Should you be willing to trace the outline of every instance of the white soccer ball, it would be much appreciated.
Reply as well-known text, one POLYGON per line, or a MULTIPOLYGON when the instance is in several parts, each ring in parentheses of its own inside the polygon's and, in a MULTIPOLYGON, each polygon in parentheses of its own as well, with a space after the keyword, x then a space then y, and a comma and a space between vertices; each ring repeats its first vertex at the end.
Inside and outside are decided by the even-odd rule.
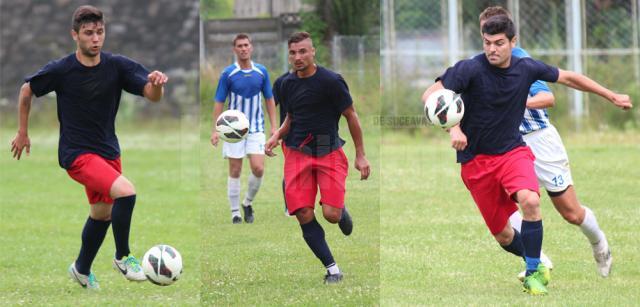
POLYGON ((170 285, 179 279, 183 268, 181 255, 176 249, 168 245, 156 245, 147 251, 144 256, 142 262, 143 270, 148 280, 156 285, 165 286, 170 285))
POLYGON ((216 121, 216 129, 220 138, 225 141, 231 143, 236 143, 242 140, 247 136, 249 129, 250 124, 245 114, 237 110, 227 110, 218 117, 216 121))
POLYGON ((464 115, 464 104, 459 94, 447 89, 439 89, 429 95, 425 104, 424 111, 427 121, 434 125, 444 128, 449 128, 459 123, 462 119, 464 115))

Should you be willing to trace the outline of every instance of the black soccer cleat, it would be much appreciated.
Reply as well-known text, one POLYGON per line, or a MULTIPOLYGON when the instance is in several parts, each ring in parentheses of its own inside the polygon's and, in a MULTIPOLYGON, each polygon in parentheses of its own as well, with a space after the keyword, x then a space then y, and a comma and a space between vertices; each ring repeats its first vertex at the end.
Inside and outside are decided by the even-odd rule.
POLYGON ((242 222, 242 218, 239 216, 233 216, 232 221, 233 224, 241 224, 242 222))
POLYGON ((247 223, 253 223, 254 219, 252 206, 250 205, 248 206, 243 206, 244 216, 244 221, 247 223))
POLYGON ((352 233, 353 229, 353 223, 351 217, 348 212, 345 206, 342 211, 341 217, 339 222, 338 223, 340 229, 345 236, 349 236, 352 233))
POLYGON ((343 274, 342 273, 334 274, 329 274, 328 271, 324 278, 324 284, 336 284, 341 282, 343 278, 343 274))

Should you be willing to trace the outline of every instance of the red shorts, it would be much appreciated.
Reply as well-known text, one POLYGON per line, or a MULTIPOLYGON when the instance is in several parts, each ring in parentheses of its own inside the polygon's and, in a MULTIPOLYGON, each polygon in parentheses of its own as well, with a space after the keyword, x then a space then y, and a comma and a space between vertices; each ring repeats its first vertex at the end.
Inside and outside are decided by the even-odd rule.
POLYGON ((120 158, 113 160, 108 160, 96 154, 90 153, 86 153, 78 156, 73 162, 67 171, 70 177, 85 186, 86 193, 90 204, 94 204, 99 202, 111 204, 113 201, 110 196, 110 189, 114 182, 121 174, 121 163, 120 158))
POLYGON ((535 158, 529 147, 522 146, 500 155, 477 155, 470 161, 463 164, 461 170, 461 178, 470 192, 490 231, 494 235, 502 231, 506 225, 509 218, 518 208, 512 197, 519 190, 530 190, 539 194, 538 182, 534 169, 534 163, 535 158))
POLYGON ((287 148, 285 156, 284 170, 285 188, 285 201, 289 214, 293 214, 298 210, 305 207, 314 208, 315 201, 318 188, 320 189, 320 203, 326 205, 337 208, 344 208, 344 203, 346 178, 348 173, 348 160, 341 148, 321 157, 316 157, 305 154, 299 151, 287 148))

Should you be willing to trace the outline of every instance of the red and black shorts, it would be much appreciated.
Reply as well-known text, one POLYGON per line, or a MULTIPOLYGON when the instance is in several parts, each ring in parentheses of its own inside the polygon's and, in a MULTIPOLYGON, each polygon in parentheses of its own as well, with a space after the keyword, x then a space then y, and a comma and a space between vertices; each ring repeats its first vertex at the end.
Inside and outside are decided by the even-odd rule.
POLYGON ((345 155, 343 150, 340 148, 324 156, 315 157, 287 147, 285 154, 284 172, 285 186, 285 200, 289 214, 293 214, 298 210, 305 207, 314 208, 317 191, 320 190, 320 204, 338 208, 343 208, 345 195, 346 179, 348 172, 348 160, 345 155))
POLYGON ((86 153, 78 156, 67 170, 70 177, 85 186, 86 193, 90 204, 94 204, 99 202, 111 204, 113 200, 110 196, 111 187, 115 181, 122 173, 121 166, 121 162, 120 158, 109 160, 93 153, 86 153))
POLYGON ((534 163, 535 158, 529 147, 522 146, 500 155, 486 155, 482 154, 475 156, 472 160, 462 164, 461 175, 463 181, 470 192, 490 231, 494 235, 502 231, 507 224, 509 218, 518 208, 513 198, 516 192, 523 190, 530 190, 539 194, 539 188, 537 179, 534 169, 534 163))

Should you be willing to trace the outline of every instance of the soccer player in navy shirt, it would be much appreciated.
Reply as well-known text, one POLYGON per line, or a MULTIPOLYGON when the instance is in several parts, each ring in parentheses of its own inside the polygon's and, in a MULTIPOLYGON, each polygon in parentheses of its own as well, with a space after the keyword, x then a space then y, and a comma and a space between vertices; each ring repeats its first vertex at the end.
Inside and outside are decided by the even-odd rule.
POLYGON ((11 149, 14 157, 19 160, 24 149, 29 154, 31 144, 28 134, 28 119, 33 95, 40 97, 52 91, 56 92, 60 134, 58 154, 60 166, 66 170, 71 178, 84 185, 90 205, 90 213, 82 232, 82 243, 78 257, 69 267, 69 276, 84 288, 97 289, 99 285, 91 269, 92 263, 106 235, 109 225, 112 224, 116 249, 113 266, 130 281, 142 281, 146 279, 139 262, 129 251, 129 234, 132 214, 136 198, 136 192, 132 183, 122 175, 119 144, 115 132, 114 124, 122 90, 144 97, 153 102, 159 101, 163 95, 163 87, 169 78, 160 71, 149 72, 145 67, 124 56, 102 52, 105 35, 105 23, 102 11, 92 6, 85 5, 77 8, 73 14, 71 35, 77 46, 76 52, 50 62, 33 75, 26 77, 19 94, 19 127, 11 149))
MULTIPOLYGON (((590 243, 597 266, 599 274, 604 277, 608 277, 612 264, 612 257, 608 242, 604 233, 599 226, 594 212, 579 201, 574 187, 567 153, 560 136, 555 127, 550 121, 546 108, 551 107, 555 104, 554 95, 545 83, 538 80, 531 86, 523 121, 519 128, 523 138, 536 157, 534 164, 537 177, 540 183, 545 189, 556 209, 568 223, 578 226, 590 243)), ((499 5, 487 8, 479 15, 480 28, 489 17, 500 15, 511 17, 510 12, 499 5)), ((520 231, 522 217, 519 211, 515 211, 510 218, 510 222, 516 231, 520 231)), ((512 56, 523 57, 530 57, 524 49, 515 46, 512 51, 512 56)), ((551 268, 551 262, 541 251, 541 260, 547 267, 551 268)), ((524 272, 518 276, 524 279, 524 272)))
POLYGON ((283 124, 266 143, 265 153, 270 156, 274 156, 273 150, 283 136, 286 148, 284 169, 285 183, 285 199, 289 214, 295 214, 300 224, 305 242, 326 268, 325 283, 339 283, 342 279, 343 275, 334 260, 325 238, 324 230, 315 218, 314 207, 318 187, 321 195, 320 201, 325 219, 331 223, 338 223, 342 232, 348 236, 352 230, 352 221, 344 206, 345 186, 348 169, 348 161, 342 148, 345 142, 338 135, 338 123, 341 116, 346 118, 356 151, 355 167, 360 171, 362 180, 367 179, 370 173, 370 167, 365 155, 362 132, 346 82, 341 76, 315 64, 315 51, 310 35, 305 32, 296 32, 290 36, 288 43, 289 61, 295 72, 289 74, 284 78, 276 96, 285 107, 287 114, 283 124))
POLYGON ((251 171, 249 176, 247 192, 242 204, 245 222, 253 224, 254 218, 252 203, 260 188, 264 171, 264 147, 265 143, 264 122, 264 114, 262 106, 262 95, 265 99, 265 103, 271 126, 271 135, 276 128, 275 107, 268 71, 263 65, 253 62, 251 58, 253 47, 249 36, 244 33, 237 34, 232 42, 237 61, 224 69, 218 82, 213 113, 214 126, 212 130, 211 139, 212 146, 217 146, 219 138, 215 125, 216 120, 222 112, 227 98, 229 102, 229 109, 240 111, 246 115, 250 124, 248 135, 245 139, 237 143, 223 142, 223 157, 229 161, 229 174, 227 186, 228 197, 230 204, 232 223, 237 224, 242 222, 240 215, 240 194, 241 186, 240 177, 242 168, 243 158, 248 155, 251 171))
POLYGON ((495 16, 488 19, 482 27, 484 55, 460 61, 445 71, 423 95, 423 101, 436 90, 446 88, 461 94, 465 105, 465 115, 459 126, 452 127, 449 131, 453 148, 457 149, 457 160, 461 165, 461 177, 472 196, 494 238, 506 250, 520 256, 524 256, 526 264, 526 276, 523 283, 523 289, 533 295, 547 294, 546 286, 550 278, 549 270, 539 262, 543 233, 542 220, 539 205, 539 189, 533 163, 535 157, 523 140, 519 128, 523 118, 530 86, 537 80, 560 83, 579 90, 592 92, 606 98, 620 108, 627 109, 632 107, 629 96, 615 93, 592 80, 580 74, 555 68, 529 58, 512 57, 511 53, 516 44, 515 27, 507 16, 495 16), (518 209, 516 202, 521 206, 524 216, 521 233, 515 232, 509 222, 509 216, 518 209))

